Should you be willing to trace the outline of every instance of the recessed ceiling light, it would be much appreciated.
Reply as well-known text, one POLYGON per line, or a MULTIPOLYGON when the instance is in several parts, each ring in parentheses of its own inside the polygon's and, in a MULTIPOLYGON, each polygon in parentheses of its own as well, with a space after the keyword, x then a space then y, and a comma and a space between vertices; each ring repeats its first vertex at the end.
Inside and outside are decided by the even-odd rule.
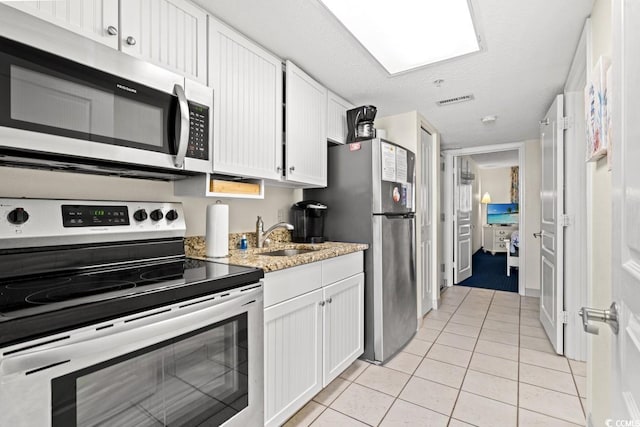
POLYGON ((394 74, 448 59, 479 51, 480 47, 474 25, 469 0, 405 0, 398 2, 383 0, 320 0, 390 74, 394 74))
POLYGON ((497 116, 495 115, 489 115, 482 118, 481 119, 482 123, 487 124, 493 123, 497 120, 497 116))

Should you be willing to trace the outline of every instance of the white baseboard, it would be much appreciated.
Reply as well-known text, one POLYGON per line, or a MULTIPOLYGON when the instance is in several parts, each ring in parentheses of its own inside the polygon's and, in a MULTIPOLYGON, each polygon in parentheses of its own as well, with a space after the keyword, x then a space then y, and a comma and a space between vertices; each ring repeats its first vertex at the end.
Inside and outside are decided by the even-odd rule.
POLYGON ((538 289, 525 288, 525 296, 532 297, 537 297, 539 298, 541 294, 540 290, 538 289))

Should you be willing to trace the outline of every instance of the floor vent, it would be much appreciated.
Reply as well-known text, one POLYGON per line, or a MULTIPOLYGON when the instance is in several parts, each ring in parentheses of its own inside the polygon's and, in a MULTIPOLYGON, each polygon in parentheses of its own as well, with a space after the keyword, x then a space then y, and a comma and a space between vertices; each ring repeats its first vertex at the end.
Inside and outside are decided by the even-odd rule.
POLYGON ((471 94, 467 95, 465 95, 438 101, 435 103, 439 106, 444 106, 474 100, 474 96, 471 94))

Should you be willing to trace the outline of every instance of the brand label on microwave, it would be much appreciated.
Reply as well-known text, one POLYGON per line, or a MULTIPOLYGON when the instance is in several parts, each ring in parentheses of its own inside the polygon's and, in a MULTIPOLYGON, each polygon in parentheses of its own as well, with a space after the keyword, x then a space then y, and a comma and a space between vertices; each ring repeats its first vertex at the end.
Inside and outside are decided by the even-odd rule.
POLYGON ((116 86, 120 89, 133 93, 137 93, 137 90, 133 88, 128 87, 120 84, 116 84, 116 86))

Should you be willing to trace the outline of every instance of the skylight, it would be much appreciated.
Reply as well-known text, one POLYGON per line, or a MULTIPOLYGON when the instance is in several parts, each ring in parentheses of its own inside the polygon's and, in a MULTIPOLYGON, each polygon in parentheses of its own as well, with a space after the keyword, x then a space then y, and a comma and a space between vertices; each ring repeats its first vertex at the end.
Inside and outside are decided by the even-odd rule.
POLYGON ((474 52, 480 51, 468 0, 320 0, 390 74, 397 73, 474 52))

